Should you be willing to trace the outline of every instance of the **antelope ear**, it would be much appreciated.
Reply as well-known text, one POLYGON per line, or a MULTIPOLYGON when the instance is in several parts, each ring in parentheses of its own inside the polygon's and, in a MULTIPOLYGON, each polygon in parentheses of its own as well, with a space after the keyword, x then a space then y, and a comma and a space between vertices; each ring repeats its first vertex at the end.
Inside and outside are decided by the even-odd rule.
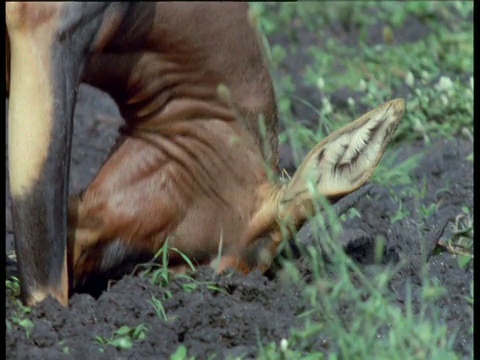
POLYGON ((290 183, 283 188, 279 197, 278 210, 285 215, 284 211, 288 208, 296 213, 292 206, 298 210, 298 206, 303 205, 308 207, 312 200, 312 193, 308 185, 310 181, 316 191, 327 197, 338 197, 356 190, 368 180, 382 156, 386 146, 392 137, 402 117, 405 106, 403 99, 395 99, 369 112, 353 122, 332 133, 316 146, 306 157, 294 175, 290 183))

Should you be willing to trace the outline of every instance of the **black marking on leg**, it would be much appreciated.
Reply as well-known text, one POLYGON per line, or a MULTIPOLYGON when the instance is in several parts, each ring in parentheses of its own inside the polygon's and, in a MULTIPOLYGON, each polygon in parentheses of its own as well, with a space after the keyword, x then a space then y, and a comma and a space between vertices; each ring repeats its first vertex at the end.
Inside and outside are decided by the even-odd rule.
POLYGON ((42 185, 43 181, 39 181, 27 194, 19 198, 12 197, 12 214, 15 231, 15 248, 19 265, 20 285, 24 296, 30 296, 29 292, 35 289, 45 288, 51 285, 61 285, 66 242, 61 239, 66 239, 66 214, 62 214, 62 205, 56 200, 58 191, 53 184, 49 186, 42 185))

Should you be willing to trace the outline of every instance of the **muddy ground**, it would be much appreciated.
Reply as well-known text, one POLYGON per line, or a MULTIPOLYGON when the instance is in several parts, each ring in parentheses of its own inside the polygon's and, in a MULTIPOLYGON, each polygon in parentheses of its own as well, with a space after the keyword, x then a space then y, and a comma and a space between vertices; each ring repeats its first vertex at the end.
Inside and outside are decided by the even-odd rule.
MULTIPOLYGON (((126 276, 112 286, 97 299, 87 294, 75 294, 71 299, 69 308, 65 309, 50 299, 33 308, 27 317, 35 324, 28 337, 24 328, 15 325, 6 335, 6 359, 53 359, 71 357, 75 359, 165 359, 182 344, 186 346, 189 354, 202 359, 216 353, 221 360, 228 355, 244 355, 246 359, 256 357, 259 343, 279 342, 283 338, 287 338, 293 328, 300 328, 304 324, 295 316, 309 308, 308 304, 302 300, 301 289, 283 283, 280 277, 274 273, 266 277, 255 272, 245 277, 234 273, 218 276, 209 269, 202 268, 192 275, 200 284, 186 293, 181 279, 173 280, 166 288, 153 285, 144 277, 126 276), (93 341, 96 336, 109 337, 122 325, 134 327, 142 323, 149 327, 144 340, 136 341, 131 349, 121 350, 113 346, 105 346, 102 354, 98 344, 93 341), (162 303, 169 321, 165 322, 157 314, 150 301, 152 297, 163 298, 168 291, 172 295, 162 303), (212 284, 222 291, 211 291, 212 284)), ((356 259, 367 275, 371 271, 381 271, 378 265, 373 266, 371 252, 372 238, 380 234, 386 236, 389 261, 406 260, 407 264, 391 281, 389 289, 401 308, 406 300, 405 281, 411 282, 414 310, 420 306, 421 278, 419 274, 422 261, 421 238, 427 237, 427 251, 432 250, 438 237, 435 233, 445 220, 461 213, 462 206, 467 206, 473 215, 473 163, 465 159, 473 150, 472 142, 460 139, 453 141, 437 140, 427 147, 420 143, 403 143, 397 146, 400 150, 399 162, 413 154, 421 152, 425 155, 411 177, 421 185, 426 178, 427 192, 420 204, 405 198, 409 215, 393 224, 389 220, 398 211, 398 203, 386 189, 374 184, 370 196, 361 199, 356 206, 363 217, 345 220, 344 227, 348 230, 342 239, 348 254, 356 259), (420 226, 419 206, 437 202, 441 199, 441 205, 427 219, 424 225, 420 226)), ((79 91, 74 136, 70 190, 75 193, 81 191, 95 175, 114 140, 120 117, 111 99, 89 86, 82 86, 79 91)), ((437 303, 446 312, 443 320, 448 326, 449 334, 456 333, 454 348, 460 356, 467 358, 472 356, 473 339, 468 330, 472 325, 472 308, 462 298, 468 294, 473 275, 473 261, 464 269, 460 268, 455 257, 446 251, 428 258, 429 277, 438 281, 448 292, 437 303)), ((415 33, 413 21, 403 32, 396 32, 396 39, 414 41, 411 37, 421 36, 427 31, 419 25, 415 33)), ((296 81, 298 94, 314 104, 318 103, 318 94, 296 81)), ((10 254, 13 248, 9 199, 7 194, 7 215, 6 251, 10 254)), ((281 148, 281 166, 291 171, 295 168, 288 145, 281 148)), ((354 32, 336 30, 336 36, 342 41, 357 42, 354 32)), ((308 280, 311 276, 303 258, 295 260, 303 277, 308 280)), ((13 318, 15 309, 7 292, 6 317, 13 318)), ((318 341, 311 346, 328 354, 328 341, 318 341)), ((345 104, 347 96, 340 93, 331 99, 334 104, 345 104)), ((308 223, 299 234, 305 242, 311 235, 308 223)), ((307 108, 297 107, 295 112, 308 119, 307 108)), ((15 274, 15 263, 8 263, 6 275, 15 274)), ((298 59, 292 59, 291 72, 296 65, 298 72, 298 59)), ((369 42, 378 41, 373 30, 369 42)), ((394 189, 401 199, 402 187, 394 189)), ((309 42, 308 33, 299 40, 309 42)), ((287 41, 279 37, 276 42, 287 41)))

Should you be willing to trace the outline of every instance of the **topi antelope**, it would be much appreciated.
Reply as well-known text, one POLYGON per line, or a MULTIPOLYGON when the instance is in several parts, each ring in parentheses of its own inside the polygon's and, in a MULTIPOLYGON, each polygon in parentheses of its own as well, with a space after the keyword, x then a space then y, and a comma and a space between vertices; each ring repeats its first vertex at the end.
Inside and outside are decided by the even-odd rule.
MULTIPOLYGON (((94 271, 106 271, 132 254, 141 253, 153 255, 168 241, 169 247, 178 249, 198 264, 212 264, 220 252, 221 256, 216 265, 219 272, 229 268, 246 273, 255 268, 264 271, 268 269, 283 237, 282 226, 286 224, 290 236, 312 213, 314 199, 310 187, 327 198, 337 198, 357 189, 366 182, 379 161, 403 114, 404 102, 400 99, 392 100, 328 136, 309 153, 288 184, 281 185, 269 175, 278 171, 277 114, 272 83, 246 3, 147 3, 126 2, 18 3, 6 2, 7 93, 9 97, 8 130, 9 171, 14 225, 22 295, 26 304, 32 305, 50 295, 67 306, 69 288, 94 271), (73 116, 77 89, 82 81, 106 92, 116 101, 125 122, 116 145, 95 178, 81 195, 68 198, 68 182, 73 116), (264 119, 266 137, 262 136, 260 118, 264 119)), ((182 260, 172 251, 170 257, 172 270, 181 270, 182 260)))

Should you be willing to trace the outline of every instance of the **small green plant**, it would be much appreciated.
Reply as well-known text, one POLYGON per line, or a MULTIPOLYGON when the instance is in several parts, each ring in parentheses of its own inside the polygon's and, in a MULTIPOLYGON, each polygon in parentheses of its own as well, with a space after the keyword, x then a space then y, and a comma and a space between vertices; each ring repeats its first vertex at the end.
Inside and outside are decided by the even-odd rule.
POLYGON ((6 280, 6 288, 9 296, 11 300, 15 300, 20 298, 20 288, 19 279, 15 276, 10 276, 10 278, 6 280))
POLYGON ((10 276, 10 278, 6 280, 6 290, 8 301, 12 302, 15 309, 14 314, 11 318, 6 318, 6 327, 7 331, 11 331, 14 327, 18 327, 23 328, 28 339, 34 326, 33 322, 26 316, 31 313, 31 309, 23 305, 20 299, 20 288, 19 279, 14 276, 10 276))
POLYGON ((164 321, 168 321, 168 319, 162 303, 159 299, 152 295, 151 300, 148 301, 152 304, 158 317, 164 321))
POLYGON ((137 266, 145 269, 141 272, 141 276, 149 277, 151 283, 159 285, 163 287, 168 286, 170 279, 170 274, 168 268, 168 237, 163 246, 159 249, 151 261, 145 264, 141 264, 137 266), (159 259, 162 261, 159 264, 159 259))
POLYGON ((178 274, 174 277, 182 281, 180 282, 182 289, 186 292, 191 292, 202 286, 204 286, 209 290, 215 292, 221 292, 225 290, 223 289, 222 289, 215 284, 215 282, 211 281, 198 281, 189 276, 185 274, 178 274))
POLYGON ((428 219, 431 215, 437 211, 437 205, 436 203, 432 203, 428 205, 424 205, 422 204, 419 209, 422 217, 424 219, 428 219))
POLYGON ((65 345, 66 340, 62 340, 57 344, 62 347, 62 351, 63 353, 68 355, 70 352, 70 347, 66 346, 65 345))
POLYGON ((401 221, 408 217, 410 215, 408 210, 403 208, 403 204, 401 201, 398 206, 397 212, 395 213, 393 217, 390 218, 390 221, 392 225, 399 221, 401 221))
POLYGON ((193 360, 196 358, 192 356, 190 358, 188 355, 187 349, 184 345, 180 345, 176 350, 175 352, 170 355, 170 360, 193 360))
POLYGON ((163 287, 167 287, 171 280, 172 275, 169 271, 168 265, 169 261, 169 251, 175 252, 180 255, 180 256, 187 265, 191 271, 195 271, 195 267, 192 262, 191 259, 177 248, 169 248, 168 243, 168 237, 164 244, 155 255, 152 260, 147 263, 139 264, 134 270, 135 273, 140 267, 144 269, 140 272, 141 276, 148 277, 152 284, 159 285, 163 287))
POLYGON ((33 322, 27 317, 31 312, 30 308, 23 305, 19 299, 13 299, 15 309, 14 314, 11 318, 6 318, 6 327, 7 331, 11 331, 15 327, 19 327, 24 329, 27 338, 29 337, 32 330, 33 330, 34 326, 33 322))
POLYGON ((116 330, 111 337, 107 338, 100 336, 94 337, 94 343, 102 346, 102 350, 106 346, 112 346, 118 349, 122 350, 131 349, 135 341, 141 341, 145 339, 148 331, 148 327, 144 324, 140 324, 134 328, 130 328, 129 326, 123 326, 116 330))
POLYGON ((361 214, 355 207, 351 207, 344 215, 343 213, 340 217, 340 219, 342 222, 348 219, 361 218, 361 214))

